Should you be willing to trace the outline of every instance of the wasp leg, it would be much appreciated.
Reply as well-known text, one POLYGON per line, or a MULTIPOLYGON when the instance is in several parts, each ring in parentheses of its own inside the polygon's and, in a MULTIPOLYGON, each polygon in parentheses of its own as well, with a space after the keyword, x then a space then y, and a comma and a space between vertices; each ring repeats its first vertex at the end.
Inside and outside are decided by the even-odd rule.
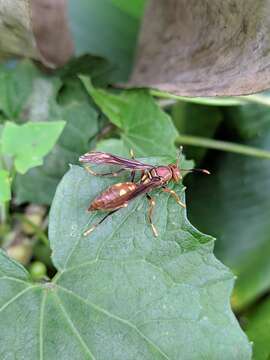
POLYGON ((104 216, 99 222, 95 224, 90 228, 83 233, 83 236, 87 236, 94 230, 108 217, 114 213, 122 208, 124 208, 128 206, 128 202, 125 202, 125 203, 111 211, 104 216))
POLYGON ((111 176, 116 177, 122 172, 126 170, 124 169, 119 169, 118 171, 105 173, 98 173, 94 172, 88 165, 84 167, 87 172, 88 172, 92 175, 97 176, 111 176))
MULTIPOLYGON (((162 190, 163 191, 171 194, 175 199, 178 204, 184 208, 186 208, 186 205, 182 202, 181 201, 179 197, 176 192, 166 187, 163 187, 162 190)), ((183 192, 185 189, 184 187, 183 192)))
POLYGON ((90 228, 83 233, 83 236, 87 236, 93 231, 108 217, 114 213, 118 210, 120 209, 116 209, 116 210, 111 211, 102 218, 99 222, 95 224, 90 228))
POLYGON ((148 217, 148 219, 152 228, 153 233, 156 238, 158 235, 158 233, 152 221, 152 215, 155 204, 155 200, 148 194, 146 194, 147 198, 149 202, 148 217))
MULTIPOLYGON (((131 172, 131 182, 134 182, 135 175, 136 173, 133 169, 131 172)), ((133 149, 130 149, 130 155, 131 159, 133 159, 134 161, 135 157, 133 149)))

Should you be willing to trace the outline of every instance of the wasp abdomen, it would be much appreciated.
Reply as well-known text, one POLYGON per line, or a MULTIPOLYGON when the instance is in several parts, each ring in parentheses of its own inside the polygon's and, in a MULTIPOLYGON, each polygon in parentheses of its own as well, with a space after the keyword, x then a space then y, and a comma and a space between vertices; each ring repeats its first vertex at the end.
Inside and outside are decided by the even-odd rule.
POLYGON ((136 189, 137 185, 131 182, 127 182, 123 183, 118 183, 111 186, 93 200, 89 207, 88 211, 101 210, 114 210, 118 208, 126 206, 126 204, 130 198, 130 194, 136 189))

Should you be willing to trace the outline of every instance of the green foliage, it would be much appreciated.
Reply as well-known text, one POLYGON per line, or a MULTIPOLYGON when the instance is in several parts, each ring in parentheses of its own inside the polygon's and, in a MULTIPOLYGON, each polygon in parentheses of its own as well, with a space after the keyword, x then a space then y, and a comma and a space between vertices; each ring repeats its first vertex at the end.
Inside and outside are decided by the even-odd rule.
POLYGON ((254 137, 259 136, 269 129, 269 125, 270 121, 269 116, 269 106, 264 106, 256 104, 248 104, 248 105, 231 108, 232 107, 227 107, 225 114, 228 120, 228 122, 233 129, 238 135, 242 139, 250 139, 254 137), (253 120, 256 119, 256 121, 253 120))
POLYGON ((17 118, 21 112, 23 107, 27 101, 33 89, 33 82, 39 71, 33 66, 31 62, 27 61, 23 61, 18 63, 11 63, 8 65, 0 65, 0 110, 4 112, 5 116, 10 119, 17 118))
POLYGON ((11 191, 10 176, 9 172, 5 170, 1 170, 0 168, 0 190, 1 188, 0 195, 0 204, 10 200, 11 198, 11 191))
MULTIPOLYGON (((0 265, 0 280, 2 287, 0 302, 0 330, 2 335, 0 341, 1 356, 11 351, 29 359, 66 357, 107 359, 110 353, 110 359, 179 359, 179 353, 184 358, 201 358, 201 354, 214 359, 250 359, 250 347, 229 307, 229 297, 233 283, 233 275, 212 255, 213 239, 198 232, 187 220, 184 212, 168 194, 156 192, 157 204, 154 219, 161 236, 154 238, 146 218, 147 201, 142 198, 133 201, 128 207, 111 216, 87 238, 81 234, 89 224, 100 218, 102 214, 88 215, 85 210, 92 199, 114 181, 110 179, 92 177, 81 168, 73 166, 61 182, 56 194, 50 216, 50 240, 53 252, 53 260, 59 272, 52 283, 36 284, 29 283, 23 270, 2 254, 0 265), (21 336, 17 337, 15 343, 10 334, 16 330, 21 336), (25 346, 25 336, 31 336, 31 341, 25 346)), ((183 195, 180 186, 174 189, 183 195)))
MULTIPOLYGON (((269 256, 270 249, 269 242, 269 234, 270 198, 268 192, 270 174, 268 161, 238 155, 219 153, 213 157, 211 170, 212 176, 205 178, 193 178, 189 183, 190 192, 188 197, 190 204, 190 220, 201 230, 212 234, 218 238, 216 246, 216 254, 226 265, 230 266, 238 277, 233 298, 233 304, 236 309, 242 309, 253 301, 270 288, 269 275, 270 277, 269 256), (217 205, 220 210, 217 212, 217 205)), ((265 122, 258 118, 258 122, 266 134, 245 141, 245 144, 264 149, 270 149, 270 123, 268 119, 268 128, 265 122)), ((248 118, 242 129, 240 137, 245 133, 249 139, 252 133, 248 131, 248 118)), ((251 107, 247 104, 246 109, 237 109, 235 114, 246 111, 251 107)))
POLYGON ((134 17, 139 19, 143 14, 144 7, 146 2, 146 0, 133 0, 132 2, 128 2, 125 0, 111 0, 111 2, 125 12, 130 15, 133 15, 134 17))
MULTIPOLYGON (((172 108, 172 118, 180 134, 190 135, 194 136, 195 135, 202 136, 208 138, 212 138, 221 122, 223 117, 221 111, 217 108, 212 106, 206 105, 202 105, 185 102, 177 102, 172 108)), ((204 148, 189 147, 185 148, 185 152, 188 157, 193 159, 199 162, 203 158, 207 150, 204 148)))
POLYGON ((83 55, 87 53, 93 55, 103 57, 109 61, 111 65, 111 78, 115 81, 126 80, 131 70, 140 22, 144 1, 138 0, 130 2, 115 0, 77 0, 76 2, 68 0, 69 18, 69 22, 77 56, 83 55), (91 21, 89 21, 89 14, 91 14, 91 21))
MULTIPOLYGON (((214 253, 238 276, 231 301, 241 325, 254 343, 254 360, 269 358, 269 297, 261 298, 270 291, 269 240, 270 227, 269 162, 258 158, 270 158, 270 101, 267 93, 244 97, 186 98, 150 89, 119 90, 109 85, 121 85, 131 70, 145 0, 80 0, 76 2, 69 0, 67 14, 77 57, 60 69, 47 72, 27 60, 10 62, 0 66, 0 186, 1 245, 7 248, 15 242, 23 253, 23 238, 33 247, 27 271, 0 250, 0 358, 37 359, 170 359, 223 359, 250 360, 251 346, 231 310, 230 299, 235 276, 213 256, 214 239, 200 231, 217 237, 214 253), (118 178, 93 177, 76 165, 80 155, 92 149, 130 157, 129 150, 134 150, 135 156, 154 164, 167 164, 174 161, 178 145, 185 145, 184 154, 212 172, 212 176, 190 175, 185 181, 188 185, 187 210, 191 220, 201 231, 193 227, 187 219, 186 212, 176 204, 173 198, 159 190, 151 192, 156 201, 153 217, 160 236, 154 239, 147 217, 148 203, 143 195, 108 218, 87 238, 82 233, 105 215, 101 212, 86 213, 89 203, 112 183, 130 180, 129 172, 118 178), (27 233, 24 226, 29 202, 42 204, 38 222, 30 225, 34 231, 27 233), (50 209, 49 242, 47 238, 47 215, 50 209), (228 154, 207 150, 210 148, 224 150, 228 154)), ((183 184, 171 186, 184 199, 183 184)), ((182 159, 181 168, 192 168, 193 162, 182 159)))
POLYGON ((5 88, 0 93, 0 97, 6 98, 11 110, 5 112, 10 113, 11 118, 18 123, 25 123, 21 129, 12 123, 13 131, 13 138, 9 143, 9 155, 19 155, 24 167, 23 172, 29 169, 28 164, 36 166, 23 175, 17 175, 15 179, 15 185, 16 201, 20 203, 28 201, 45 204, 51 204, 57 184, 68 168, 68 164, 76 162, 80 154, 89 150, 91 139, 98 133, 97 114, 91 105, 86 92, 80 82, 74 79, 73 68, 66 71, 72 74, 68 79, 64 76, 64 81, 58 76, 45 76, 31 62, 24 61, 14 65, 12 69, 5 70, 9 76, 5 76, 5 88), (66 125, 57 143, 49 154, 44 159, 43 166, 40 156, 36 157, 43 146, 52 148, 55 142, 56 132, 52 135, 55 121, 65 119, 66 125), (34 135, 34 143, 39 143, 34 152, 29 137, 21 138, 21 134, 17 136, 22 129, 27 132, 30 137, 34 135), (13 103, 14 98, 19 100, 18 105, 13 103), (37 127, 39 132, 40 139, 36 135, 37 127), (44 126, 48 126, 48 130, 42 131, 44 126), (47 122, 42 125, 41 120, 47 122), (21 84, 16 88, 17 83, 21 84))
POLYGON ((270 323, 270 303, 268 296, 260 305, 244 318, 246 332, 252 341, 254 345, 253 350, 254 359, 258 360, 262 360, 269 359, 270 355, 270 349, 269 345, 270 341, 270 335, 269 331, 270 323))
POLYGON ((113 123, 122 130, 121 135, 123 142, 128 149, 133 149, 137 156, 154 155, 168 155, 175 156, 175 141, 177 132, 169 116, 160 109, 148 92, 141 90, 127 91, 120 94, 113 94, 101 89, 95 89, 92 85, 89 79, 85 77, 80 77, 89 93, 102 111, 109 119, 113 123))
POLYGON ((46 204, 50 204, 53 198, 57 184, 67 170, 70 163, 76 163, 78 159, 79 155, 89 150, 89 139, 95 136, 98 131, 97 114, 88 103, 77 103, 75 102, 63 107, 61 111, 62 118, 66 121, 66 125, 59 139, 52 152, 45 158, 43 166, 37 167, 31 170, 26 174, 22 176, 18 176, 16 180, 17 200, 19 202, 31 201, 37 203, 46 204))
POLYGON ((65 121, 59 121, 57 122, 33 122, 22 125, 17 125, 13 123, 9 122, 6 123, 2 133, 2 150, 3 154, 14 157, 14 164, 17 171, 23 174, 31 168, 42 164, 43 158, 52 148, 63 129, 65 125, 65 121))

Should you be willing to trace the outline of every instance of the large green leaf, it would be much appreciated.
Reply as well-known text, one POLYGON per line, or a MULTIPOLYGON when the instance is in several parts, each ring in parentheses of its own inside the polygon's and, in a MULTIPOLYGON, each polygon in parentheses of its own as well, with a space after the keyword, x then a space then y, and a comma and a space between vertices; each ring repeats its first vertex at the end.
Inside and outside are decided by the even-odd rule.
MULTIPOLYGON (((246 360, 251 358, 250 345, 230 309, 229 298, 233 283, 233 275, 212 255, 213 239, 199 232, 188 222, 184 211, 168 195, 155 191, 157 206, 154 213, 154 220, 160 235, 155 238, 146 219, 147 201, 142 198, 133 201, 128 207, 111 216, 88 237, 83 237, 82 233, 89 224, 101 218, 102 214, 89 215, 85 211, 91 200, 116 179, 93 177, 81 168, 73 166, 63 179, 57 190, 50 216, 50 240, 53 253, 52 258, 59 272, 52 282, 34 285, 21 278, 24 274, 10 268, 9 259, 4 259, 0 264, 2 272, 0 298, 0 357, 36 359, 98 359, 103 360, 154 359, 225 359, 246 360)), ((174 188, 183 196, 181 185, 174 188)))
POLYGON ((270 300, 268 296, 262 303, 259 303, 257 307, 249 314, 244 318, 245 324, 245 328, 250 340, 252 340, 254 344, 253 349, 254 351, 253 356, 254 360, 268 360, 270 357, 270 334, 269 330, 270 324, 270 300))
MULTIPOLYGON (((218 238, 215 249, 217 257, 230 267, 238 277, 233 298, 233 304, 235 308, 240 309, 247 305, 267 290, 270 286, 270 266, 269 262, 270 250, 269 234, 270 228, 269 220, 270 212, 270 196, 268 190, 269 186, 270 170, 269 161, 246 157, 234 154, 219 153, 213 155, 213 162, 210 168, 212 176, 206 177, 194 177, 190 178, 188 195, 189 213, 192 222, 202 231, 209 232, 218 238)), ((264 136, 252 141, 246 142, 246 144, 270 150, 270 135, 269 130, 264 136)))
POLYGON ((90 95, 108 118, 113 123, 122 130, 121 136, 126 147, 135 151, 136 155, 140 156, 151 155, 161 156, 168 155, 175 156, 175 148, 174 144, 177 134, 177 132, 169 116, 164 112, 160 108, 149 93, 143 90, 126 91, 117 95, 101 89, 94 88, 88 78, 81 76, 81 79, 90 95))
POLYGON ((104 57, 112 64, 114 74, 113 80, 126 80, 132 66, 138 31, 144 3, 142 0, 138 0, 130 2, 115 0, 77 0, 76 2, 69 0, 68 5, 69 12, 68 17, 71 33, 75 47, 75 52, 77 56, 88 54, 104 57))
POLYGON ((65 121, 56 121, 52 122, 33 122, 22 125, 18 125, 10 122, 6 123, 2 132, 2 153, 14 157, 14 164, 17 171, 23 174, 31 168, 42 164, 43 158, 52 148, 57 140, 65 125, 65 121))
POLYGON ((270 123, 270 107, 257 104, 248 104, 236 107, 231 107, 227 108, 225 112, 227 121, 233 130, 243 139, 250 139, 260 135, 269 129, 270 123))
POLYGON ((53 198, 57 185, 61 178, 67 170, 70 163, 76 162, 81 154, 89 150, 89 140, 98 133, 97 115, 96 111, 87 103, 76 102, 70 103, 69 101, 69 105, 64 106, 60 109, 62 118, 66 121, 66 126, 57 143, 51 152, 45 157, 43 166, 32 169, 24 175, 17 176, 16 181, 16 199, 19 203, 27 201, 31 201, 37 203, 50 204, 53 198))

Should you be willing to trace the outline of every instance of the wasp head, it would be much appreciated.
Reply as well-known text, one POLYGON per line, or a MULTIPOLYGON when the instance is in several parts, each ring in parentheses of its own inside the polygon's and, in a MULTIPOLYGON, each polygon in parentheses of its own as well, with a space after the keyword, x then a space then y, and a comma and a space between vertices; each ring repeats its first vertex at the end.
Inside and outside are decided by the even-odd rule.
POLYGON ((172 178, 174 182, 179 182, 182 178, 180 171, 180 170, 176 164, 170 164, 169 166, 172 172, 172 178))

